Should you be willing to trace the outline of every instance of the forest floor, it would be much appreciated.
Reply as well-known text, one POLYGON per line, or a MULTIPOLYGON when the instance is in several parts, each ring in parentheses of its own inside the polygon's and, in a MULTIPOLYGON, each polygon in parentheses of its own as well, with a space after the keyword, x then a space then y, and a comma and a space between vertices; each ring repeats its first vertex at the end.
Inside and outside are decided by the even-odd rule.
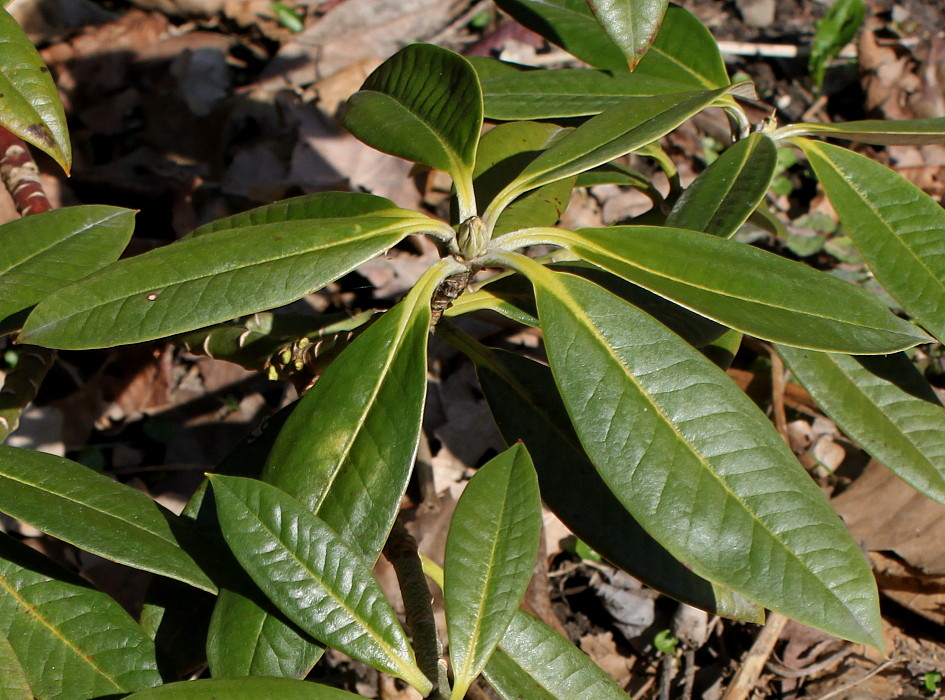
MULTIPOLYGON (((288 196, 329 189, 361 189, 393 199, 400 205, 444 213, 450 184, 439 178, 413 176, 410 165, 371 150, 341 130, 335 119, 342 104, 378 64, 408 41, 429 41, 457 50, 541 65, 555 54, 548 45, 500 15, 488 0, 299 0, 305 29, 294 34, 275 19, 269 0, 14 0, 10 6, 53 70, 69 115, 76 163, 68 181, 42 158, 44 188, 57 205, 98 202, 140 209, 130 255, 167 244, 209 220, 288 196)), ((872 563, 881 587, 888 657, 772 615, 766 629, 773 643, 766 648, 762 628, 694 614, 579 548, 561 523, 546 513, 543 553, 529 599, 532 609, 574 641, 635 698, 854 698, 941 697, 933 675, 945 670, 945 507, 923 498, 871 461, 826 418, 797 384, 771 383, 772 361, 760 346, 742 350, 729 374, 766 410, 784 409, 791 446, 826 491, 872 563), (659 652, 653 640, 666 629, 683 639, 678 657, 659 652), (735 672, 750 668, 741 696, 733 687, 735 672)), ((10 443, 65 455, 139 488, 178 512, 204 476, 250 430, 297 395, 292 383, 268 381, 263 374, 158 343, 89 352, 63 352, 10 443)), ((870 14, 858 39, 830 68, 822 96, 811 85, 805 61, 816 23, 827 5, 803 0, 684 0, 723 44, 730 73, 744 73, 757 83, 760 100, 751 113, 758 120, 775 111, 779 121, 945 117, 945 5, 938 0, 870 0, 870 14)), ((440 343, 434 343, 426 424, 438 501, 406 501, 420 546, 436 559, 455 500, 475 468, 504 448, 468 363, 440 343)), ((784 216, 790 236, 760 244, 857 282, 869 278, 803 163, 786 163, 772 203, 784 216)), ((438 251, 419 242, 399 247, 297 305, 314 311, 388 308, 414 281, 438 251)), ((648 201, 636 193, 608 185, 575 194, 562 222, 567 227, 603 225, 644 212, 648 201)), ((724 143, 726 124, 710 112, 682 127, 667 144, 686 184, 724 143)), ((945 197, 945 146, 860 149, 888 164, 937 199, 945 197)), ((145 581, 116 565, 73 551, 66 560, 132 610, 141 604, 145 581)), ((364 666, 332 654, 315 669, 318 677, 368 697, 409 698, 364 666)), ((483 316, 476 337, 533 349, 540 339, 483 316)), ((7 519, 3 523, 41 549, 64 556, 50 540, 7 519)), ((1 201, 0 221, 16 217, 11 202, 1 201)), ((945 387, 945 368, 932 366, 933 383, 945 387)), ((389 570, 377 571, 388 590, 394 588, 389 570)), ((480 687, 469 697, 490 697, 480 687)))

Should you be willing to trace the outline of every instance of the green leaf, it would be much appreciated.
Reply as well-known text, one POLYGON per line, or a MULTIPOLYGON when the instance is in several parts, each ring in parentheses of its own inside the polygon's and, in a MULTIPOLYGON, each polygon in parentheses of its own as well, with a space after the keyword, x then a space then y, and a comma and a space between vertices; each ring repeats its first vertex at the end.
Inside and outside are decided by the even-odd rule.
POLYGON ((134 211, 110 206, 77 206, 47 212, 12 221, 0 227, 0 333, 15 330, 19 327, 27 310, 51 292, 64 285, 76 281, 116 260, 129 241, 134 227, 134 211))
POLYGON ((181 544, 196 536, 186 524, 143 493, 63 458, 30 450, 0 446, 0 510, 49 534, 102 557, 139 569, 170 577, 210 592, 216 592, 216 586, 181 544))
POLYGON ((173 683, 136 693, 127 697, 126 700, 258 700, 265 698, 291 698, 295 700, 349 700, 362 697, 342 690, 314 683, 291 679, 256 677, 252 678, 220 679, 207 679, 173 683))
POLYGON ((701 174, 676 202, 664 224, 669 227, 695 230, 726 238, 735 234, 765 196, 774 174, 777 163, 777 151, 774 141, 765 134, 755 133, 731 146, 701 174))
POLYGON ((520 610, 515 615, 503 639, 484 670, 485 677, 504 700, 626 700, 628 694, 573 644, 544 623, 520 610))
MULTIPOLYGON (((523 121, 499 125, 485 134, 480 142, 474 174, 474 185, 478 202, 490 202, 500 190, 515 178, 542 151, 566 134, 567 130, 552 124, 523 121)), ((568 205, 574 180, 569 178, 539 188, 528 193, 508 206, 499 218, 493 231, 493 237, 528 226, 553 226, 568 205)))
POLYGON ((829 62, 838 55, 842 48, 854 38, 866 15, 867 8, 864 0, 837 0, 831 4, 824 17, 816 22, 816 31, 811 47, 808 66, 815 84, 820 88, 823 84, 825 71, 829 62))
POLYGON ((691 12, 677 5, 669 4, 661 28, 650 48, 635 69, 635 73, 685 84, 692 88, 713 89, 725 86, 730 83, 724 60, 711 33, 691 12))
MULTIPOLYGON (((410 295, 357 338, 326 370, 322 377, 297 405, 277 439, 268 458, 264 479, 300 500, 347 541, 360 549, 366 561, 374 562, 386 540, 411 471, 417 447, 426 390, 426 349, 430 317, 430 300, 444 264, 434 267, 414 288, 410 295)), ((291 627, 234 591, 222 591, 215 611, 210 634, 212 672, 218 675, 257 672, 264 668, 268 674, 305 675, 305 661, 314 662, 318 652, 291 627)))
POLYGON ((843 431, 877 459, 921 493, 945 504, 945 410, 931 387, 908 358, 901 354, 872 357, 854 357, 778 347, 778 351, 794 374, 818 404, 843 431))
POLYGON ((447 266, 443 263, 433 267, 402 302, 367 329, 332 363, 311 390, 300 401, 277 438, 262 477, 299 500, 345 540, 353 543, 371 564, 376 559, 387 538, 409 478, 417 448, 426 391, 426 348, 431 317, 430 299, 447 266))
POLYGON ((454 674, 453 699, 461 699, 485 665, 503 636, 522 600, 532 575, 537 555, 541 525, 541 507, 537 477, 528 453, 522 444, 513 446, 484 465, 468 483, 457 505, 449 528, 444 557, 444 601, 450 644, 450 657, 454 674))
POLYGON ((118 261, 81 281, 58 290, 41 301, 25 323, 22 341, 54 348, 81 349, 141 342, 188 331, 287 304, 323 287, 399 242, 408 234, 434 225, 432 221, 418 215, 413 220, 398 215, 322 220, 315 227, 305 219, 228 229, 189 238, 129 259, 118 261))
POLYGON ((840 637, 882 648, 882 630, 875 582, 864 557, 817 486, 805 472, 769 421, 720 369, 645 314, 589 282, 567 274, 555 274, 525 257, 514 257, 534 283, 550 364, 580 441, 606 483, 635 519, 662 545, 697 574, 728 587, 763 606, 840 637))
POLYGON ((543 119, 588 116, 594 115, 620 104, 628 98, 678 93, 693 89, 691 85, 644 74, 621 72, 613 73, 588 69, 532 69, 514 66, 511 70, 495 70, 496 59, 479 58, 470 60, 481 78, 486 117, 499 120, 543 119))
POLYGON ((945 143, 945 117, 909 120, 866 120, 832 123, 802 123, 786 126, 776 131, 775 136, 779 139, 797 136, 824 136, 875 145, 917 145, 945 143))
MULTIPOLYGON (((222 587, 213 608, 206 640, 206 655, 213 677, 266 676, 305 677, 325 649, 289 622, 270 605, 266 605, 261 594, 253 595, 248 591, 222 587)), ((291 404, 271 417, 227 455, 214 471, 222 474, 258 477, 279 431, 297 404, 291 404)), ((218 537, 221 545, 225 548, 212 497, 204 499, 209 483, 206 479, 184 509, 182 516, 196 519, 208 537, 218 537)), ((161 650, 163 640, 159 631, 156 640, 161 650)), ((180 643, 172 651, 178 651, 180 643)))
MULTIPOLYGON (((430 316, 429 299, 439 279, 435 271, 415 287, 412 294, 363 333, 330 366, 297 406, 279 435, 268 458, 264 479, 299 499, 346 540, 361 548, 365 558, 373 563, 386 540, 410 474, 417 445, 426 389, 426 347, 430 316)), ((258 673, 304 675, 306 662, 314 663, 318 651, 300 637, 297 631, 235 591, 221 591, 210 630, 211 666, 215 674, 258 673)))
POLYGON ((462 200, 475 160, 476 148, 482 125, 482 96, 476 73, 466 59, 445 49, 427 44, 413 44, 406 47, 385 62, 368 77, 360 91, 349 98, 343 120, 344 126, 365 143, 381 151, 449 173, 453 178, 462 200))
POLYGON ((941 341, 945 339, 945 212, 936 201, 896 173, 870 159, 834 145, 799 139, 795 142, 803 149, 840 219, 875 277, 906 311, 941 341))
POLYGON ((38 697, 87 698, 129 692, 160 684, 153 644, 129 615, 111 598, 26 546, 0 534, 0 634, 8 640, 28 679, 33 693, 38 697))
POLYGON ((653 42, 659 29, 668 5, 668 0, 588 0, 588 4, 601 26, 614 43, 620 48, 626 57, 631 70, 635 67, 653 42))
POLYGON ((714 91, 702 91, 631 99, 592 118, 559 140, 530 163, 517 178, 500 192, 484 215, 490 219, 496 216, 492 209, 501 209, 524 192, 558 180, 573 176, 631 152, 663 136, 712 103, 726 92, 725 88, 714 91))
POLYGON ((276 611, 245 595, 230 589, 222 589, 214 607, 207 638, 207 657, 213 677, 272 676, 291 678, 305 677, 324 652, 323 647, 276 611))
POLYGON ((269 484, 245 478, 210 475, 222 529, 231 549, 258 586, 281 611, 312 636, 362 662, 403 679, 425 694, 431 690, 431 684, 417 667, 412 650, 396 615, 377 584, 363 555, 351 546, 298 501, 269 484))
POLYGON ((388 199, 367 193, 345 192, 320 192, 286 199, 213 221, 197 228, 187 236, 191 237, 224 230, 304 220, 312 222, 325 219, 350 219, 356 217, 370 217, 374 216, 414 218, 417 213, 399 208, 388 199))
POLYGON ((3 97, 0 101, 0 124, 15 135, 47 153, 69 174, 72 156, 65 115, 54 83, 44 62, 24 32, 5 9, 0 9, 0 93, 3 97))
POLYGON ((620 48, 606 34, 591 13, 585 0, 496 0, 497 5, 521 24, 594 67, 615 71, 628 71, 627 60, 620 48))
POLYGON ((718 615, 755 622, 763 622, 764 610, 723 587, 697 576, 670 554, 637 523, 600 477, 581 446, 547 366, 512 353, 497 350, 486 353, 480 351, 469 353, 475 363, 481 386, 497 424, 507 444, 522 440, 533 457, 543 501, 579 538, 608 560, 657 590, 676 599, 718 615))
POLYGON ((34 700, 34 695, 24 669, 19 660, 13 647, 4 635, 0 635, 0 696, 5 700, 34 700))
POLYGON ((891 314, 873 295, 853 285, 809 267, 735 241, 686 230, 661 227, 633 226, 582 230, 575 233, 561 231, 553 235, 543 228, 540 240, 564 246, 583 259, 735 330, 779 343, 827 351, 869 354, 894 352, 928 340, 919 328, 891 314))

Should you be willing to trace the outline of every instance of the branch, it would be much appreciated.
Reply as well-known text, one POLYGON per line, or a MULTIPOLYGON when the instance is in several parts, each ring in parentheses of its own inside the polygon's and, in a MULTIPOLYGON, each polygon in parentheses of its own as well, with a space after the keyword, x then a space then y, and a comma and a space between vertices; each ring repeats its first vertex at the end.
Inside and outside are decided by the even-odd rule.
MULTIPOLYGON (((25 345, 19 349, 19 360, 16 366, 7 373, 0 391, 0 443, 19 426, 20 415, 34 399, 45 376, 55 360, 55 352, 42 347, 25 345)), ((0 178, 13 199, 18 212, 23 216, 49 211, 53 208, 42 187, 37 166, 24 142, 0 125, 0 178)))

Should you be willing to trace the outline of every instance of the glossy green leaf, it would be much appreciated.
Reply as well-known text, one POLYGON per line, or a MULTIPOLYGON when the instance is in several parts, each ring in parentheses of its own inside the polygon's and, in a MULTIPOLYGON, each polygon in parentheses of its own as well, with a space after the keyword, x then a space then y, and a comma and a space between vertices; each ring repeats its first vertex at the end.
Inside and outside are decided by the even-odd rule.
MULTIPOLYGON (((430 316, 429 300, 440 277, 436 267, 416 285, 408 297, 376 322, 343 351, 300 402, 279 435, 268 458, 264 479, 300 500, 345 539, 360 548, 366 560, 374 562, 384 544, 404 493, 416 452, 426 391, 426 348, 430 316)), ((221 591, 209 633, 211 668, 216 676, 265 671, 270 675, 302 676, 318 657, 318 650, 296 630, 235 591, 221 591)))
POLYGON ((582 651, 543 622, 520 610, 515 615, 503 639, 484 670, 484 676, 504 700, 626 700, 627 694, 582 651))
POLYGON ((872 455, 921 493, 945 504, 945 410, 931 387, 911 361, 904 355, 857 357, 778 347, 778 351, 795 376, 804 386, 817 403, 838 426, 872 455))
POLYGON ((34 700, 34 695, 24 669, 19 660, 13 647, 4 635, 0 634, 0 697, 4 700, 34 700))
POLYGON ((695 230, 726 238, 735 234, 765 196, 774 174, 777 163, 777 151, 774 141, 765 134, 755 133, 731 146, 700 175, 683 193, 673 207, 665 222, 667 227, 695 230))
POLYGON ((698 575, 717 582, 766 607, 831 634, 881 648, 883 643, 876 586, 866 560, 819 489, 805 472, 770 422, 720 369, 659 324, 608 292, 578 277, 552 272, 519 255, 515 260, 533 280, 550 364, 580 441, 610 489, 633 516, 663 546, 698 575))
POLYGON ((317 290, 393 246, 410 233, 426 227, 430 220, 418 215, 415 219, 387 216, 319 220, 317 227, 304 220, 222 230, 191 238, 113 264, 79 282, 56 291, 41 301, 28 319, 21 335, 22 341, 54 348, 80 349, 140 342, 180 333, 287 304, 317 290))
POLYGON ((229 546, 258 586, 280 610, 312 636, 362 662, 403 679, 425 694, 431 690, 431 684, 417 667, 412 650, 397 617, 371 573, 368 563, 360 552, 352 547, 304 505, 278 489, 263 482, 244 478, 212 475, 211 480, 223 532, 229 546))
POLYGON ((627 60, 620 48, 606 34, 591 13, 585 0, 496 0, 497 5, 521 24, 594 67, 614 71, 628 71, 627 60))
MULTIPOLYGON (((222 587, 214 605, 206 640, 206 655, 213 677, 272 676, 292 678, 305 677, 325 649, 295 626, 276 610, 245 591, 222 587)), ((298 403, 289 405, 264 422, 256 432, 243 441, 224 458, 214 471, 221 474, 256 477, 260 475, 277 435, 298 403)), ((219 536, 223 545, 212 497, 204 499, 209 482, 205 481, 187 504, 182 515, 196 519, 208 535, 219 536)), ((157 640, 160 646, 162 639, 159 632, 157 640)))
POLYGON ((19 328, 27 310, 57 288, 78 280, 116 260, 127 245, 134 228, 134 211, 111 206, 78 206, 46 212, 12 221, 0 227, 0 332, 8 332, 19 328))
POLYGON ((0 8, 0 114, 0 124, 18 137, 42 150, 52 157, 69 174, 72 157, 65 114, 55 85, 44 62, 24 32, 5 9, 0 8))
POLYGON ((207 575, 182 546, 197 535, 182 521, 142 492, 114 481, 81 465, 59 457, 30 450, 0 446, 0 510, 49 534, 110 560, 179 580, 206 591, 215 592, 216 588, 207 575))
POLYGON ((909 314, 940 340, 945 340, 945 212, 938 203, 904 178, 875 161, 838 146, 799 139, 796 143, 802 147, 841 221, 875 277, 909 314))
POLYGON ((415 212, 399 208, 388 199, 367 193, 331 191, 309 194, 282 200, 230 216, 218 219, 199 227, 190 233, 190 237, 224 230, 294 221, 308 221, 313 222, 324 219, 347 219, 364 216, 374 216, 415 218, 415 212))
POLYGON ((877 298, 858 287, 804 265, 734 241, 685 230, 660 227, 634 226, 587 229, 574 233, 562 231, 553 235, 543 228, 541 240, 561 244, 585 260, 731 328, 756 337, 785 344, 828 351, 868 354, 891 353, 928 340, 919 328, 891 314, 877 298))
POLYGON ((677 5, 670 4, 665 14, 661 28, 650 48, 635 69, 635 73, 686 84, 692 88, 707 89, 720 88, 730 83, 723 58, 716 42, 709 30, 689 11, 677 5))
POLYGON ((254 700, 291 698, 295 700, 349 700, 362 697, 342 690, 310 682, 280 678, 255 677, 234 679, 210 679, 173 683, 139 692, 127 697, 126 700, 254 700))
POLYGON ((581 446, 547 366, 515 354, 497 351, 469 353, 475 363, 482 388, 496 422, 507 444, 523 441, 533 458, 538 475, 543 500, 574 534, 607 559, 653 588, 681 601, 722 616, 761 623, 765 616, 762 608, 725 588, 699 577, 672 556, 637 523, 600 477, 581 446))
POLYGON ((298 678, 306 676, 324 652, 324 647, 277 611, 242 593, 229 589, 221 589, 213 610, 207 638, 207 655, 212 675, 216 678, 248 676, 267 676, 298 678))
POLYGON ((945 143, 945 117, 908 120, 866 120, 832 123, 802 123, 786 126, 776 132, 778 139, 796 136, 823 136, 875 145, 917 145, 945 143))
POLYGON ((426 391, 426 350, 430 319, 430 298, 447 268, 444 262, 429 271, 402 302, 385 314, 364 332, 332 363, 312 389, 303 397, 277 438, 262 478, 298 499, 345 540, 354 543, 368 562, 373 563, 387 538, 409 478, 417 448, 426 391))
POLYGON ((77 700, 134 691, 160 684, 153 643, 117 602, 43 556, 5 535, 0 535, 0 634, 9 641, 29 681, 33 693, 40 698, 73 698, 77 700))
POLYGON ((592 118, 562 138, 532 161, 517 178, 499 193, 490 207, 506 204, 524 192, 558 180, 573 176, 633 151, 663 136, 712 103, 727 91, 722 89, 715 91, 704 91, 630 99, 592 118))
POLYGON ((631 70, 635 67, 653 42, 659 29, 668 5, 668 0, 586 0, 602 28, 611 39, 622 51, 626 57, 631 70))
POLYGON ((680 93, 693 89, 691 85, 648 75, 623 72, 612 73, 589 69, 532 69, 504 64, 510 68, 497 69, 495 59, 480 58, 471 60, 482 82, 486 118, 501 120, 544 119, 590 116, 620 104, 628 98, 680 93))
POLYGON ((482 125, 482 96, 476 73, 466 59, 443 48, 426 44, 414 44, 406 47, 385 62, 369 76, 359 91, 348 100, 343 124, 359 139, 378 150, 450 173, 458 187, 463 186, 475 162, 476 147, 482 125))
MULTIPOLYGON (((485 134, 480 142, 474 174, 474 184, 477 201, 483 203, 490 202, 501 189, 514 179, 537 155, 566 134, 567 130, 552 124, 523 121, 499 125, 485 134)), ((568 178, 544 186, 526 194, 507 207, 499 218, 493 230, 495 236, 529 226, 551 226, 555 224, 570 201, 573 178, 568 178)))
POLYGON ((452 699, 461 699, 481 671, 504 634, 523 598, 535 565, 541 528, 541 507, 537 477, 525 446, 516 444, 480 468, 464 489, 452 518, 446 543, 444 559, 444 601, 450 645, 450 657, 454 675, 452 699))

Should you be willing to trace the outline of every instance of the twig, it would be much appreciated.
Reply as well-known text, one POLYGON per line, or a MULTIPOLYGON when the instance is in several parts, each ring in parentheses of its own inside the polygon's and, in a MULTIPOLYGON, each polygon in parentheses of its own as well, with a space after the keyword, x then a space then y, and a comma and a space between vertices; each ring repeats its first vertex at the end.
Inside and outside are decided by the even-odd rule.
POLYGON ((683 687, 681 695, 682 700, 691 700, 694 686, 696 672, 695 649, 686 649, 684 656, 685 664, 683 678, 683 687))
POLYGON ((787 618, 779 613, 773 611, 769 616, 767 622, 756 638, 752 646, 745 656, 731 683, 723 696, 722 700, 746 700, 758 681, 759 676, 771 654, 782 630, 787 622, 787 618))
POLYGON ((828 700, 839 695, 844 692, 862 683, 898 661, 890 659, 884 662, 872 670, 861 677, 844 685, 830 691, 815 700, 828 700))
POLYGON ((445 662, 441 662, 442 648, 438 635, 432 605, 432 597, 425 578, 416 542, 398 518, 385 545, 383 553, 395 570, 403 598, 407 626, 412 636, 418 666, 433 684, 434 690, 428 697, 434 700, 449 698, 449 686, 445 662))
POLYGON ((664 653, 660 661, 659 672, 659 700, 670 700, 673 682, 678 674, 679 668, 679 664, 675 655, 671 653, 664 653))
MULTIPOLYGON (((43 379, 55 360, 54 350, 28 345, 20 347, 17 365, 7 373, 0 394, 0 443, 18 427, 21 414, 34 399, 43 379)), ((42 187, 38 169, 23 141, 4 128, 0 126, 0 178, 11 196, 19 213, 23 216, 49 211, 52 207, 42 187)))
POLYGON ((493 5, 492 0, 480 0, 446 27, 428 40, 429 43, 438 44, 468 24, 480 13, 493 5))
POLYGON ((0 127, 0 178, 13 199, 18 212, 23 216, 49 211, 52 207, 42 187, 37 166, 24 142, 5 128, 0 127))
POLYGON ((820 660, 798 669, 793 669, 771 659, 766 663, 766 668, 770 671, 784 678, 796 679, 806 677, 830 668, 846 657, 853 653, 853 649, 849 647, 845 647, 835 652, 820 660))

